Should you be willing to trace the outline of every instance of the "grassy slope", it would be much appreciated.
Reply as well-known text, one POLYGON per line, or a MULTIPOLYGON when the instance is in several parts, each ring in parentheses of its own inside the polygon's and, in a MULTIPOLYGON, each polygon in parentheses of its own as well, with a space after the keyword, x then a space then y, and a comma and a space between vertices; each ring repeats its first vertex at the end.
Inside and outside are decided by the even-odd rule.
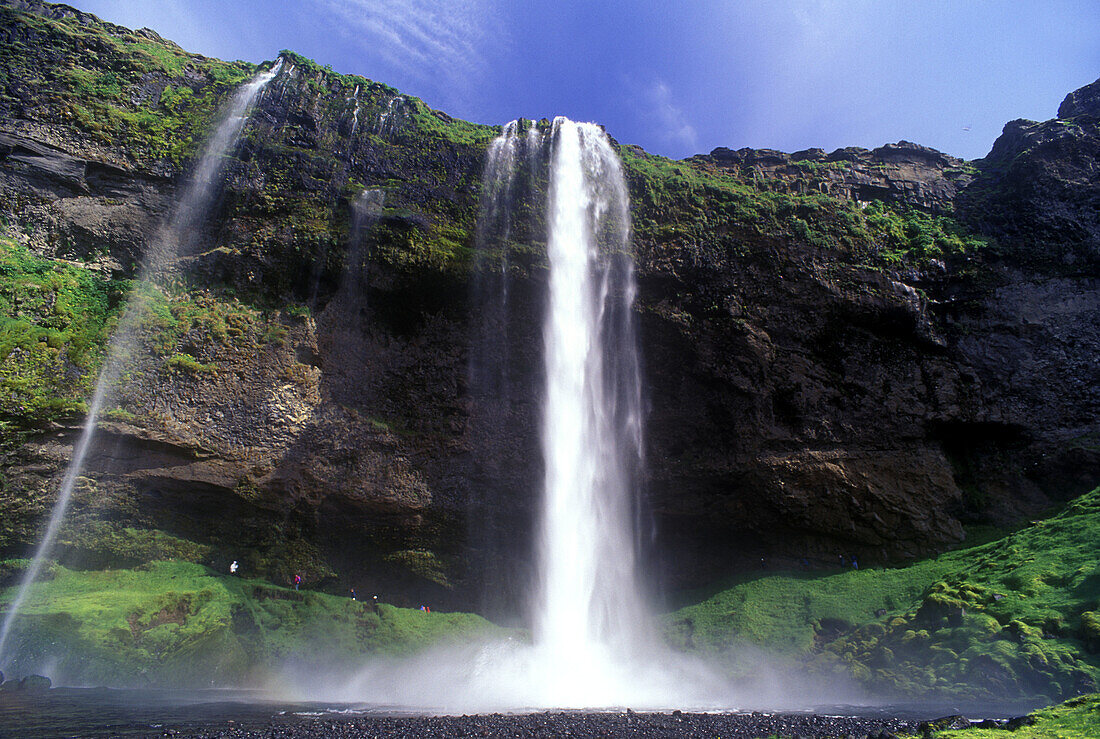
MULTIPOLYGON (((1100 675, 1100 568, 1094 550, 1100 535, 1100 489, 1079 498, 1058 515, 997 541, 895 570, 861 570, 823 576, 771 576, 744 582, 701 603, 665 616, 668 639, 677 647, 721 660, 745 642, 801 660, 811 673, 848 673, 880 693, 891 688, 903 697, 1059 699, 1095 688, 1100 675)), ((55 654, 65 655, 58 671, 69 678, 125 684, 137 678, 184 682, 214 673, 224 682, 238 681, 284 660, 355 664, 370 654, 401 654, 445 638, 467 638, 496 628, 473 614, 431 614, 386 607, 377 615, 345 598, 311 592, 301 594, 260 581, 218 576, 201 565, 184 562, 154 562, 131 570, 75 571, 55 566, 53 579, 36 585, 17 645, 20 668, 33 669, 55 654)), ((164 536, 148 538, 143 557, 203 558, 190 543, 164 536)), ((11 589, 0 596, 0 604, 13 597, 11 589)))
MULTIPOLYGON (((51 579, 34 585, 12 639, 14 673, 37 670, 49 664, 65 682, 184 685, 240 683, 286 661, 329 667, 354 666, 370 655, 402 655, 447 639, 468 639, 499 631, 487 621, 473 614, 423 612, 382 604, 377 615, 369 605, 346 598, 276 586, 264 581, 216 575, 207 567, 187 562, 157 561, 129 570, 76 571, 54 566, 51 579)), ((14 597, 14 587, 0 595, 0 604, 14 597)))
POLYGON ((666 616, 668 639, 685 650, 714 655, 728 653, 740 643, 759 644, 802 660, 813 673, 845 672, 879 691, 890 689, 905 696, 1044 697, 1053 700, 1096 689, 1100 674, 1100 566, 1096 553, 1100 535, 1100 489, 1079 498, 1058 515, 989 544, 953 552, 900 569, 850 571, 823 577, 776 575, 741 583, 698 604, 666 616))
POLYGON ((1024 726, 1010 732, 1003 729, 983 729, 973 728, 940 732, 935 735, 940 739, 1039 739, 1094 739, 1100 735, 1100 694, 1093 694, 1072 699, 1056 706, 1048 707, 1030 714, 1035 723, 1029 726, 1024 726))

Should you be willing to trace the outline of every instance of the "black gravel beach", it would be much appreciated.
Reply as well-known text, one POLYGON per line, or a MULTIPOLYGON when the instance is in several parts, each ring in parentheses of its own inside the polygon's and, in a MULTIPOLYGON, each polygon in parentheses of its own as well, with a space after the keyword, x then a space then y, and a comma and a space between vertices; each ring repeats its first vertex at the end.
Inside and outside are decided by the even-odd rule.
POLYGON ((776 736, 802 739, 833 738, 881 739, 919 731, 920 722, 894 719, 874 719, 803 714, 778 714, 756 713, 732 714, 644 713, 596 713, 555 712, 551 713, 416 717, 366 717, 302 720, 280 719, 261 726, 228 726, 190 731, 165 730, 153 736, 192 737, 196 739, 234 738, 277 739, 338 739, 365 737, 409 738, 436 737, 696 737, 735 739, 776 736))
POLYGON ((966 727, 970 722, 960 714, 1002 721, 1035 707, 1022 704, 904 704, 876 706, 817 706, 814 711, 697 713, 676 711, 638 712, 628 709, 499 713, 464 715, 426 715, 399 708, 356 704, 282 702, 248 690, 169 691, 92 688, 57 688, 43 691, 0 691, 0 739, 79 739, 175 737, 179 739, 314 739, 376 737, 693 737, 740 739, 777 736, 786 739, 879 739, 923 733, 930 723, 937 729, 966 727))

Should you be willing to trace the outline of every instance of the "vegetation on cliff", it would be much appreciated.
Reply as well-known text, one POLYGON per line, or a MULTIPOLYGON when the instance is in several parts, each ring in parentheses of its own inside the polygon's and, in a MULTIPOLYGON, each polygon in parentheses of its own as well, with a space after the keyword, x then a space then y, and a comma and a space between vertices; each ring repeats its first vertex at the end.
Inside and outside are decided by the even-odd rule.
POLYGON ((40 424, 59 416, 83 412, 85 398, 91 393, 112 321, 117 315, 126 283, 106 279, 78 264, 40 258, 8 238, 0 238, 0 405, 0 432, 29 424, 40 424))
POLYGON ((865 203, 818 193, 794 193, 772 188, 770 180, 740 178, 728 172, 709 170, 689 160, 676 162, 627 145, 620 152, 630 179, 636 238, 660 250, 674 243, 712 259, 723 260, 735 255, 724 253, 722 248, 740 250, 742 255, 752 247, 752 236, 788 238, 835 252, 842 262, 881 268, 927 265, 933 259, 946 260, 975 255, 990 246, 989 239, 974 234, 951 216, 931 214, 910 206, 879 201, 865 203))
MULTIPOLYGON (((285 51, 286 69, 271 86, 226 168, 226 190, 185 281, 148 290, 143 371, 182 406, 199 395, 249 406, 280 391, 279 420, 303 411, 296 398, 320 371, 309 308, 322 307, 346 267, 352 202, 366 187, 382 190, 386 204, 369 238, 374 319, 386 352, 400 356, 401 367, 374 366, 404 388, 388 409, 426 388, 440 397, 407 413, 466 403, 461 381, 438 356, 461 353, 443 320, 467 310, 484 150, 500 129, 454 119, 381 83, 337 72, 285 51), (278 375, 246 384, 247 365, 276 367, 278 375), (428 338, 409 329, 422 320, 437 327, 428 338), (404 341, 429 348, 414 357, 404 341)), ((1071 695, 1100 681, 1100 572, 1096 571, 1097 496, 1094 491, 1051 520, 993 543, 894 570, 861 570, 819 578, 806 573, 752 579, 668 618, 669 638, 683 649, 722 656, 743 641, 792 655, 820 674, 840 673, 911 696, 1071 695)), ((170 509, 143 528, 94 520, 103 513, 137 517, 141 492, 118 495, 113 480, 88 478, 87 498, 98 504, 62 539, 87 569, 55 567, 53 580, 38 585, 22 642, 28 666, 53 639, 72 655, 62 669, 83 679, 117 682, 138 670, 165 681, 192 669, 238 680, 278 660, 333 650, 355 660, 485 626, 473 616, 439 617, 385 608, 376 615, 345 599, 219 576, 203 569, 226 540, 249 552, 251 571, 279 581, 281 572, 305 570, 319 582, 337 573, 317 548, 329 531, 312 518, 321 504, 307 497, 334 479, 290 480, 302 489, 257 488, 259 474, 229 466, 207 480, 222 511, 245 500, 254 518, 212 522, 192 540, 159 531, 177 524, 170 509)), ((193 56, 148 31, 131 32, 82 15, 55 19, 0 6, 13 41, 0 52, 0 110, 15 130, 87 159, 142 171, 140 187, 170 191, 196 153, 225 97, 256 67, 193 56)), ((958 276, 996 247, 953 217, 886 202, 862 203, 657 157, 625 145, 620 151, 630 182, 636 243, 648 269, 664 260, 720 273, 736 260, 787 243, 809 245, 802 254, 837 283, 875 269, 898 275, 945 268, 958 276)), ((20 191, 0 202, 19 241, 0 240, 0 457, 6 462, 24 434, 81 414, 129 283, 76 262, 47 257, 70 252, 50 221, 26 220, 20 191)), ((354 477, 358 439, 330 431, 357 423, 382 440, 387 461, 401 460, 402 490, 376 465, 377 487, 344 499, 385 505, 334 511, 332 519, 383 520, 384 532, 350 536, 370 555, 348 557, 343 574, 375 557, 411 579, 452 587, 451 558, 432 553, 441 542, 453 551, 464 545, 460 523, 433 524, 464 505, 452 474, 432 470, 470 455, 460 410, 411 423, 348 397, 325 406, 331 426, 302 424, 301 439, 338 438, 311 459, 336 459, 340 479, 354 477), (385 520, 395 508, 431 534, 423 534, 404 520, 385 520)), ((0 547, 13 554, 29 545, 50 500, 50 489, 8 485, 0 476, 0 547)), ((177 433, 185 452, 220 420, 159 425, 139 387, 105 416, 127 425, 177 433)), ((539 279, 541 237, 531 225, 528 239, 510 247, 539 279)), ((193 481, 164 476, 159 498, 191 502, 193 481)), ((269 429, 242 413, 222 436, 265 435, 269 429)), ((689 277, 674 287, 696 299, 707 287, 689 277)), ((52 474, 40 458, 20 466, 45 479, 52 474)), ((920 362, 882 342, 899 364, 920 362)), ((268 451, 253 440, 240 458, 268 451)), ((848 165, 805 163, 809 180, 821 167, 848 165)))
POLYGON ((227 95, 254 71, 254 65, 244 62, 226 62, 189 53, 146 29, 135 32, 78 12, 66 17, 52 18, 0 5, 0 23, 10 34, 0 52, 0 110, 12 119, 33 120, 78 132, 77 140, 87 138, 92 149, 108 148, 144 168, 159 160, 178 165, 196 153, 227 95))
POLYGON ((1052 701, 1095 689, 1100 682, 1100 575, 1095 546, 1100 537, 1100 492, 1099 488, 1073 501, 1057 515, 990 543, 953 552, 903 568, 852 570, 824 577, 807 574, 772 575, 745 581, 702 602, 668 615, 665 621, 669 641, 685 650, 715 656, 735 653, 739 644, 762 646, 800 660, 812 673, 851 675, 870 689, 912 697, 1035 697, 1052 701))

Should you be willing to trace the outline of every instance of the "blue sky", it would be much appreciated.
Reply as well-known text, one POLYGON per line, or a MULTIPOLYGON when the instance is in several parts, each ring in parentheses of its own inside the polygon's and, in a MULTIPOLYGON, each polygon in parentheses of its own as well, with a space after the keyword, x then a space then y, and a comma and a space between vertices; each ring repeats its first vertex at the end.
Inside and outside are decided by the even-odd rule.
POLYGON ((663 0, 659 2, 545 0, 154 0, 68 0, 80 8, 129 27, 149 27, 191 51, 229 59, 265 60, 288 48, 339 70, 385 82, 453 115, 482 123, 560 115, 601 122, 616 139, 677 158, 723 146, 797 150, 809 147, 876 146, 906 138, 968 159, 984 156, 1008 119, 1051 119, 1065 93, 1100 78, 1100 3, 1095 0, 663 0))

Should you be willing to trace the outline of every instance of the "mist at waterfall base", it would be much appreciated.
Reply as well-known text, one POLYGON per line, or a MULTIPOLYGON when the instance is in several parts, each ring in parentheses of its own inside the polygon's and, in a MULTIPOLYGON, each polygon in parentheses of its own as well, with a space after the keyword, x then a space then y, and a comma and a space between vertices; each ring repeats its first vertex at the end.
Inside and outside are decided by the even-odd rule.
MULTIPOLYGON (((548 132, 538 132, 532 122, 511 122, 488 149, 479 242, 506 242, 513 226, 510 204, 518 195, 517 169, 537 167, 548 159, 546 213, 549 278, 543 333, 545 379, 541 432, 545 473, 537 546, 538 572, 531 599, 531 630, 500 638, 439 646, 403 659, 376 659, 352 673, 318 678, 315 665, 288 666, 268 687, 276 695, 293 700, 336 701, 437 713, 476 713, 549 709, 726 710, 769 707, 794 709, 859 701, 858 690, 834 680, 827 686, 801 677, 796 668, 748 647, 723 654, 721 666, 664 646, 637 572, 638 493, 643 469, 642 391, 633 306, 636 290, 630 248, 629 200, 620 162, 606 135, 597 125, 557 118, 548 132)), ((493 306, 507 311, 507 251, 496 249, 493 256, 500 261, 493 306)), ((486 371, 487 376, 506 374, 506 367, 486 371)), ((523 182, 539 181, 529 170, 523 182)))
POLYGON ((238 141, 249 113, 261 91, 281 71, 281 58, 271 68, 262 70, 234 93, 223 116, 203 150, 196 166, 168 220, 148 246, 141 265, 135 287, 129 295, 127 305, 111 338, 82 429, 75 446, 48 523, 30 564, 21 577, 15 597, 8 606, 0 631, 0 669, 7 666, 6 645, 31 586, 37 580, 61 529, 76 483, 82 472, 104 405, 113 391, 140 339, 139 328, 149 307, 147 289, 155 281, 164 277, 174 269, 174 263, 209 211, 226 154, 231 152, 238 141))

